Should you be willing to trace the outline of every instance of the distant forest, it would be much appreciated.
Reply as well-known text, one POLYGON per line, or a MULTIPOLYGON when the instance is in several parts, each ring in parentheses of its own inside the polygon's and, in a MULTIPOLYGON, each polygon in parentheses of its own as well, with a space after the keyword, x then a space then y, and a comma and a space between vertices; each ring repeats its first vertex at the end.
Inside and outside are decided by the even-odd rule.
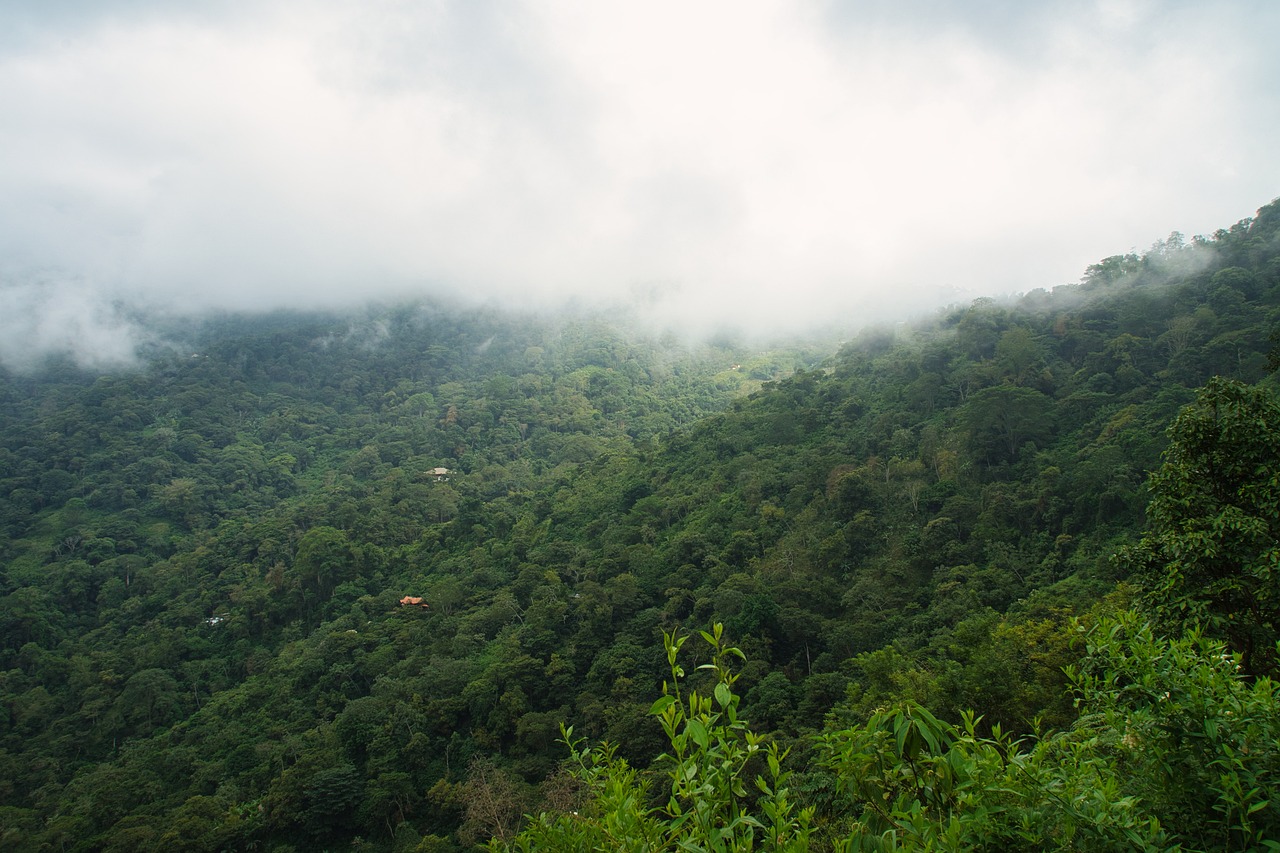
POLYGON ((813 850, 1280 849, 1280 703, 1271 680, 1280 665, 1280 201, 1225 230, 1099 261, 1074 285, 948 308, 915 323, 864 330, 850 342, 760 346, 726 337, 698 345, 636 331, 608 316, 543 317, 418 302, 348 312, 218 316, 164 329, 139 368, 99 374, 53 358, 32 373, 0 372, 0 848, 23 851, 264 850, 813 850))

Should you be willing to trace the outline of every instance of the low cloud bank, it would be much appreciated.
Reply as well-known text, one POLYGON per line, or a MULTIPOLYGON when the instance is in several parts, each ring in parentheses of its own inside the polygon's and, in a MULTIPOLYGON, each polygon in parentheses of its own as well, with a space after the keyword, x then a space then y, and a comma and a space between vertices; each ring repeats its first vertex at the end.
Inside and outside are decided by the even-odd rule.
POLYGON ((964 12, 927 0, 898 4, 738 3, 357 3, 349 1, 182 4, 118 0, 96 3, 13 4, 0 11, 0 195, 0 360, 27 365, 41 352, 64 352, 92 366, 123 363, 144 335, 130 312, 335 308, 375 299, 445 296, 542 309, 563 305, 622 304, 649 321, 695 331, 731 326, 754 332, 785 332, 838 318, 847 326, 908 315, 938 304, 1073 282, 1092 261, 1146 245, 1175 229, 1196 234, 1229 224, 1278 194, 1280 169, 1269 142, 1280 136, 1280 58, 1267 36, 1280 26, 1280 6, 1232 1, 1205 8, 1138 3, 966 4, 964 12))

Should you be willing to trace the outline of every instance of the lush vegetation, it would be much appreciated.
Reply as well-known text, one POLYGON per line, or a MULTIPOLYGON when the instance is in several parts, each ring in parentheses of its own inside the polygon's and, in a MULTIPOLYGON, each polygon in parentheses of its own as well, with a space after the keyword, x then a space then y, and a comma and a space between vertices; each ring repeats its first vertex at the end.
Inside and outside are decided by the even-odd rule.
POLYGON ((1151 531, 1120 559, 1159 567, 1146 576, 1143 609, 1119 607, 1114 597, 1070 624, 1083 657, 1065 668, 1078 715, 1068 728, 1013 738, 996 723, 985 735, 972 711, 951 725, 910 699, 875 709, 864 723, 834 725, 814 740, 818 752, 800 797, 811 803, 798 810, 782 754, 742 720, 728 660, 741 650, 724 647, 722 625, 701 636, 712 646, 711 678, 702 695, 692 690, 685 706, 677 656, 687 637, 663 634, 672 678, 648 713, 658 717, 671 748, 656 763, 666 770, 657 804, 643 779, 606 744, 588 751, 564 732, 582 801, 541 816, 510 844, 492 843, 493 850, 780 851, 836 850, 1243 850, 1280 848, 1280 804, 1271 798, 1280 785, 1280 702, 1271 668, 1260 663, 1260 641, 1280 651, 1276 624, 1253 606, 1223 617, 1223 590, 1253 589, 1264 604, 1270 593, 1259 577, 1280 569, 1276 514, 1280 469, 1272 439, 1280 425, 1280 406, 1265 393, 1216 378, 1175 421, 1165 462, 1153 480, 1151 531), (1213 560, 1214 578, 1189 588, 1184 565, 1213 560), (1158 637, 1148 617, 1173 612, 1181 618, 1173 637, 1158 637), (745 781, 753 758, 758 758, 755 789, 749 798, 745 781), (1154 548, 1165 548, 1164 559, 1151 560, 1154 548))
POLYGON ((0 374, 0 840, 12 849, 461 849, 488 841, 525 850, 626 843, 632 849, 770 849, 1255 847, 1278 832, 1274 788, 1277 501, 1273 375, 1280 316, 1280 203, 1225 231, 1099 262, 1078 285, 951 309, 912 326, 867 331, 832 355, 818 345, 762 352, 730 339, 694 348, 633 333, 600 317, 569 322, 413 305, 342 316, 230 317, 172 329, 139 370, 97 377, 56 361, 35 375, 0 374), (684 645, 682 626, 709 629, 710 646, 684 645))

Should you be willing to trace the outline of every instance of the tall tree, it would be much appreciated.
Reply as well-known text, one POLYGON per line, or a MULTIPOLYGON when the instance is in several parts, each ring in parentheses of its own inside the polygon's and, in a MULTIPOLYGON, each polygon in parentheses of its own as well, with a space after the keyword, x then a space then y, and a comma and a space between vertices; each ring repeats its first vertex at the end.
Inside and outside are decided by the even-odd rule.
POLYGON ((969 429, 974 451, 993 463, 1016 461, 1019 450, 1029 441, 1042 441, 1052 433, 1053 425, 1052 399, 1033 389, 1008 385, 1001 385, 982 389, 974 393, 962 411, 963 422, 969 429))
POLYGON ((1152 499, 1148 508, 1148 530, 1138 545, 1120 554, 1121 562, 1134 569, 1146 587, 1146 600, 1159 619, 1175 630, 1197 623, 1241 653, 1246 671, 1254 675, 1276 673, 1276 642, 1280 637, 1280 452, 1280 407, 1267 390, 1218 377, 1210 381, 1178 416, 1168 432, 1171 441, 1162 466, 1151 478, 1152 499))

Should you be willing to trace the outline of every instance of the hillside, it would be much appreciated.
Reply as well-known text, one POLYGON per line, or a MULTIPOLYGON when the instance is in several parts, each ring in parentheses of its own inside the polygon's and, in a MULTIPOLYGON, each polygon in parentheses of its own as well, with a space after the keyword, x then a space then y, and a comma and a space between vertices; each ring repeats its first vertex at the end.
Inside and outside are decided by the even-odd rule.
POLYGON ((0 837, 10 849, 451 849, 515 832, 520 814, 556 805, 561 722, 641 769, 671 745, 649 713, 670 671, 662 634, 718 624, 746 658, 735 686, 744 718, 785 745, 813 804, 824 798, 813 734, 861 724, 886 705, 910 699, 948 725, 976 710, 975 738, 1078 724, 1065 670, 1087 658, 1070 621, 1129 607, 1132 561, 1114 558, 1144 534, 1148 476, 1160 466, 1169 424, 1215 375, 1273 390, 1280 311, 1280 202, 1225 231, 1100 261, 1076 285, 948 309, 917 323, 865 331, 839 348, 682 345, 590 317, 566 321, 418 304, 340 315, 229 316, 169 329, 138 370, 90 376, 67 362, 0 378, 0 697, 0 837))

